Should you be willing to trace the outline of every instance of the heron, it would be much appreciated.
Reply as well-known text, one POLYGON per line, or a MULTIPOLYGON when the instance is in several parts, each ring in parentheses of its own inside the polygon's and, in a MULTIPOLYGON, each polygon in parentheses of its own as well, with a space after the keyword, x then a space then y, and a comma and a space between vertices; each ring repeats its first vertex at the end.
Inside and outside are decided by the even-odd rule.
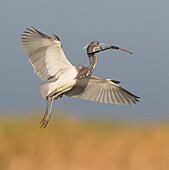
POLYGON ((139 97, 131 93, 125 89, 119 86, 119 81, 108 79, 106 79, 92 75, 91 74, 94 70, 96 66, 97 62, 97 57, 96 53, 110 49, 121 50, 132 54, 132 52, 126 50, 116 46, 106 44, 99 41, 93 41, 84 48, 87 48, 87 53, 90 63, 89 67, 85 67, 81 65, 72 65, 66 57, 61 44, 59 37, 54 34, 50 37, 42 33, 33 27, 31 26, 30 28, 26 28, 26 30, 21 36, 21 42, 25 51, 28 56, 29 60, 33 67, 34 71, 39 77, 43 81, 47 81, 40 86, 40 91, 42 96, 47 102, 45 113, 40 123, 41 128, 45 128, 47 125, 50 119, 52 111, 53 101, 59 98, 62 98, 63 95, 70 97, 77 97, 88 100, 103 103, 130 105, 133 103, 139 102, 139 97))

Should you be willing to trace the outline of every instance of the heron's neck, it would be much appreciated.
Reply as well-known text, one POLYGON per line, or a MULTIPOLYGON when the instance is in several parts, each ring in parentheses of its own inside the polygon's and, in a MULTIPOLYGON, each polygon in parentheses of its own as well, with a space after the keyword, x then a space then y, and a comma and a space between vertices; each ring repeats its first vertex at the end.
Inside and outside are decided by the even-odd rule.
POLYGON ((91 47, 90 44, 87 49, 87 53, 89 57, 90 63, 89 68, 88 66, 88 71, 89 69, 91 73, 92 73, 96 66, 97 62, 97 55, 95 54, 89 54, 95 51, 95 47, 91 47))
POLYGON ((76 77, 79 78, 83 78, 91 74, 95 68, 97 63, 97 55, 95 54, 90 54, 90 55, 88 54, 94 51, 92 50, 91 52, 87 50, 87 53, 89 57, 90 63, 89 67, 79 66, 81 65, 74 67, 77 69, 78 73, 76 77))
POLYGON ((97 55, 95 54, 93 54, 89 56, 90 64, 88 68, 91 72, 91 74, 94 70, 96 66, 97 62, 97 55))

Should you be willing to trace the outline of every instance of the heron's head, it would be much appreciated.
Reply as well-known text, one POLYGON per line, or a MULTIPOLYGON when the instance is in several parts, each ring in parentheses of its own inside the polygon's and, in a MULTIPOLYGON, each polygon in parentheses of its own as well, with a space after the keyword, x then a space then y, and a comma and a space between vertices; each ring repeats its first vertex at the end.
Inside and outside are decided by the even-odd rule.
POLYGON ((103 48, 107 48, 111 46, 104 43, 97 41, 92 41, 92 42, 83 48, 83 49, 87 48, 87 52, 88 54, 93 52, 98 48, 100 48, 101 51, 103 48))

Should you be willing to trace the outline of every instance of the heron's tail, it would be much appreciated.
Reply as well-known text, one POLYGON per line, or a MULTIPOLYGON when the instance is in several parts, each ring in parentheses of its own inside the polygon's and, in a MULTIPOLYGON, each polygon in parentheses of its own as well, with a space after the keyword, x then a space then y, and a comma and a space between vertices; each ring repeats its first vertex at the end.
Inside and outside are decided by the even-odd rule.
POLYGON ((50 93, 54 91, 54 88, 53 83, 47 83, 40 85, 40 91, 43 98, 46 99, 46 98, 50 93))

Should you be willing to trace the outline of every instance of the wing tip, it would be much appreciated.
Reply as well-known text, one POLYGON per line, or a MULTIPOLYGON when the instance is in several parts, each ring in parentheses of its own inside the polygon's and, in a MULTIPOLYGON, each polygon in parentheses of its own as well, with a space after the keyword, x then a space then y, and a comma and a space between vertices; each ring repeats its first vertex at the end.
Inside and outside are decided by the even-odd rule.
POLYGON ((111 82, 118 84, 121 82, 116 80, 111 80, 111 82))
POLYGON ((60 41, 60 38, 54 34, 52 34, 52 39, 58 41, 60 41))

